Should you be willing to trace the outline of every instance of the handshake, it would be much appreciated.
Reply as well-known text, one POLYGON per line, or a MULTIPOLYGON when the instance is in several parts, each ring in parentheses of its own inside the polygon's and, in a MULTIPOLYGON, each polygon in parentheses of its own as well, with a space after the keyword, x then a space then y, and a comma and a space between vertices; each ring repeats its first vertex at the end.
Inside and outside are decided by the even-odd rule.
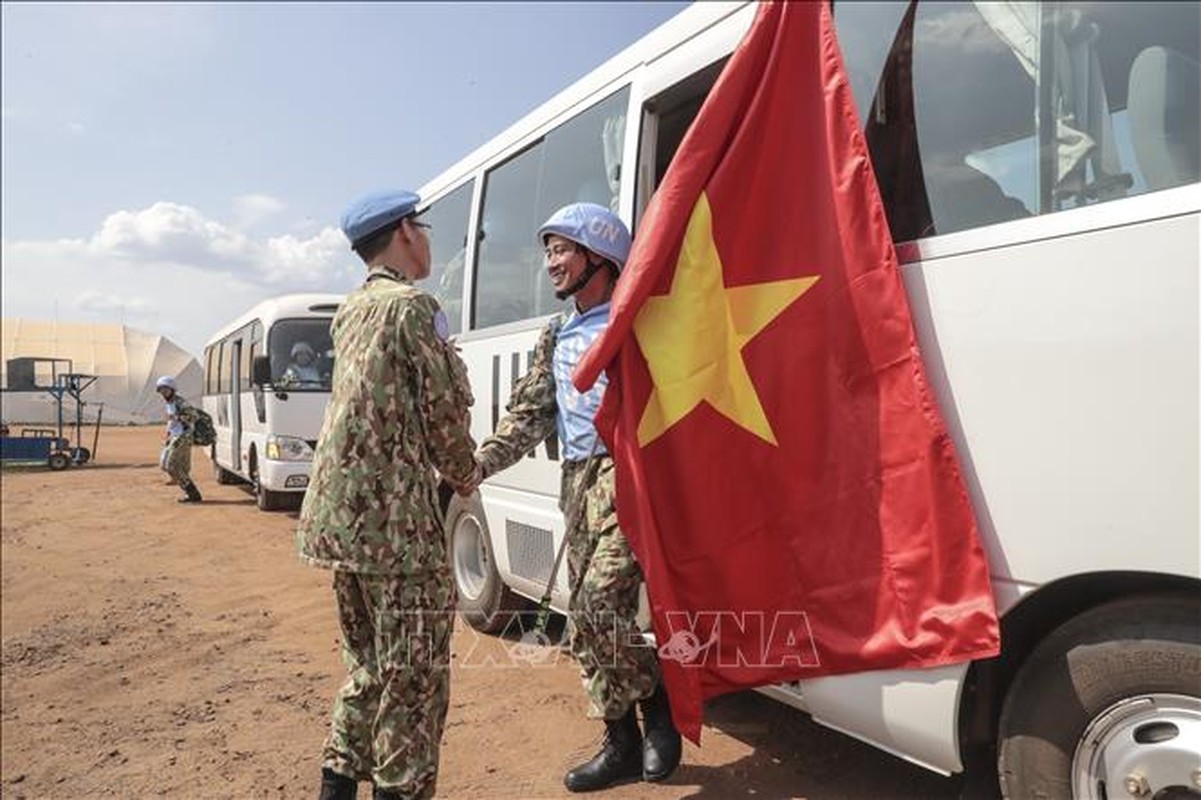
POLYGON ((469 477, 459 483, 447 476, 443 476, 447 484, 457 493, 462 496, 469 496, 474 493, 485 477, 483 473, 482 467, 477 460, 469 477))

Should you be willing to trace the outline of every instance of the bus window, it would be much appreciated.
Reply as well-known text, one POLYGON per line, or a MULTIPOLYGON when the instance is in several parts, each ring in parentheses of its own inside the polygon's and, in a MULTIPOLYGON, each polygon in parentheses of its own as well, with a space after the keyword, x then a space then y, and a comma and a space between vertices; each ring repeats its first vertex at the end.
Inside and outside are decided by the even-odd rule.
POLYGON ((210 346, 205 349, 205 367, 204 390, 204 394, 215 394, 216 390, 214 354, 215 347, 210 346))
POLYGON ((1062 126, 1065 116, 1093 147, 1081 148, 1062 135, 1053 140, 1054 147, 1043 159, 1061 165, 1052 200, 1060 209, 1199 181, 1201 101, 1201 42, 1201 18, 1195 4, 1164 2, 1129 4, 1074 2, 1059 4, 1047 24, 1054 34, 1050 63, 1042 71, 1056 91, 1052 97, 1062 126))
POLYGON ((252 391, 255 415, 259 423, 264 423, 266 418, 266 409, 264 395, 260 387, 255 386, 253 379, 253 365, 255 357, 262 354, 264 349, 262 323, 256 320, 251 324, 248 347, 246 347, 248 361, 252 373, 246 377, 242 385, 244 390, 252 388, 256 391, 252 391))
POLYGON ((214 394, 219 394, 223 391, 222 384, 222 365, 225 342, 221 341, 214 345, 213 350, 214 357, 212 361, 213 365, 212 376, 212 386, 214 394))
POLYGON ((616 209, 622 171, 621 159, 629 89, 623 88, 569 120, 486 175, 480 229, 473 326, 479 328, 549 314, 561 307, 543 270, 542 248, 536 240, 536 228, 558 208, 572 202, 592 202, 616 209))
POLYGON ((219 343, 212 348, 212 369, 210 381, 213 395, 219 394, 221 390, 221 369, 222 349, 223 343, 219 343))
POLYGON ((253 365, 255 365, 255 359, 262 347, 258 343, 258 323, 253 323, 251 327, 246 328, 246 333, 241 341, 241 375, 247 382, 253 374, 253 365))
POLYGON ((653 192, 660 184, 673 157, 692 122, 729 57, 720 60, 702 69, 650 99, 644 104, 643 113, 645 117, 655 117, 655 125, 643 125, 643 131, 653 130, 655 138, 648 148, 640 147, 641 159, 653 158, 653 185, 649 187, 639 185, 636 200, 635 223, 639 220, 653 192))
POLYGON ((450 332, 454 334, 462 331, 463 283, 470 210, 474 181, 470 181, 432 203, 422 214, 422 219, 431 226, 428 231, 431 242, 431 272, 426 285, 431 294, 436 298, 447 316, 450 332))
POLYGON ((219 373, 219 392, 224 395, 232 391, 234 371, 237 367, 234 361, 235 342, 232 337, 222 342, 221 355, 221 365, 219 373))
POLYGON ((1198 180, 1198 18, 1189 4, 1022 3, 944 2, 930 3, 840 4, 836 21, 852 85, 895 241, 906 241, 1119 198, 1198 180))
POLYGON ((1036 207, 1037 157, 1035 119, 1037 93, 1035 83, 970 2, 839 6, 838 26, 852 85, 894 239, 899 242, 1029 216, 1036 207), (1009 193, 997 181, 998 174, 1005 178, 1009 193))
POLYGON ((330 330, 331 318, 284 319, 272 326, 268 338, 268 351, 270 359, 273 385, 277 388, 293 391, 331 391, 334 353, 330 330))

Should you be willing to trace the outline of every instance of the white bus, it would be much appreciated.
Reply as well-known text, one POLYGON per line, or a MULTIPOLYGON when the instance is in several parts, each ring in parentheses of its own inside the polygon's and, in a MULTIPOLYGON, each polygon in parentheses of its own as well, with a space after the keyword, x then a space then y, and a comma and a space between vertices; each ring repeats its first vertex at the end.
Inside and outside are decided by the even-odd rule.
POLYGON ((210 451, 218 484, 247 483, 253 488, 259 509, 272 510, 298 504, 308 484, 310 465, 330 395, 334 353, 329 327, 343 294, 293 294, 262 301, 217 332, 205 346, 203 408, 212 416, 217 438, 210 451))
MULTIPOLYGON (((1197 2, 838 2, 835 20, 901 263, 923 357, 957 447, 991 564, 1004 644, 999 658, 931 670, 885 671, 814 679, 764 690, 826 724, 930 769, 1000 782, 1007 796, 1118 797, 1201 790, 1201 563, 1199 444, 1198 274, 1201 263, 1198 109, 1199 9, 1197 2)), ((577 200, 599 201, 636 224, 702 101, 754 16, 753 4, 698 2, 594 70, 421 188, 437 261, 431 286, 452 318, 475 387, 474 436, 490 434, 548 316, 563 306, 553 298, 534 231, 557 206, 577 200)), ((557 506, 559 447, 551 438, 520 464, 488 480, 474 499, 449 498, 447 521, 462 613, 482 631, 506 624, 502 612, 541 595, 565 527, 557 506)), ((562 572, 552 599, 560 611, 568 598, 562 572)))

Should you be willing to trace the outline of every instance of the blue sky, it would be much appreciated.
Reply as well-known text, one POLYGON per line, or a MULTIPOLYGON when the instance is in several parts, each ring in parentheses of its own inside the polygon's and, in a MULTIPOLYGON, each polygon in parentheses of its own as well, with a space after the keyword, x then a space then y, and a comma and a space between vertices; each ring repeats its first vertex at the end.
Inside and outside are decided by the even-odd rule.
POLYGON ((291 291, 347 291, 363 272, 335 226, 346 201, 360 192, 385 185, 417 187, 686 6, 682 2, 588 3, 2 4, 2 315, 69 322, 116 322, 166 335, 195 355, 215 329, 264 297, 291 291))

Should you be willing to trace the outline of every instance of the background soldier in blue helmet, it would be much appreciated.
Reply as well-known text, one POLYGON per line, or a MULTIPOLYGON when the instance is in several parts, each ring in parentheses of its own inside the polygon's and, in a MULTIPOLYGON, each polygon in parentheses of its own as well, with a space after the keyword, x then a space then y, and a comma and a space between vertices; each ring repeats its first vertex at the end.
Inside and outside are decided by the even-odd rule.
POLYGON ((297 535, 301 560, 332 570, 349 679, 337 695, 323 754, 321 800, 354 799, 358 780, 372 780, 375 800, 434 796, 440 743, 449 700, 449 653, 455 598, 436 486, 435 470, 453 485, 469 481, 475 471, 469 425, 470 394, 465 367, 448 339, 448 323, 434 299, 411 285, 430 274, 430 244, 421 221, 413 215, 419 199, 413 192, 388 190, 355 199, 342 217, 341 228, 369 269, 364 285, 347 296, 332 321, 335 360, 332 394, 318 442, 297 535))
POLYGON ((529 372, 515 385, 505 417, 476 453, 480 480, 518 462, 557 428, 563 450, 560 504, 567 520, 569 579, 574 594, 570 614, 574 629, 571 649, 581 666, 582 678, 590 700, 589 716, 605 719, 607 738, 595 758, 569 771, 563 780, 570 791, 589 791, 630 779, 665 780, 680 762, 681 745, 660 680, 655 649, 640 643, 636 622, 642 573, 617 522, 613 462, 597 436, 593 421, 606 384, 603 378, 585 395, 576 391, 569 378, 580 357, 607 325, 611 292, 630 249, 630 233, 620 218, 603 206, 579 202, 560 209, 537 232, 544 247, 548 274, 560 299, 575 298, 572 311, 553 317, 540 336, 529 372), (640 700, 644 716, 645 740, 639 728, 635 708, 640 700))
POLYGON ((160 461, 173 481, 184 490, 185 496, 178 500, 182 503, 201 502, 202 496, 190 477, 191 455, 193 440, 193 432, 198 412, 177 391, 175 379, 170 376, 161 376, 156 383, 156 390, 165 401, 168 420, 165 449, 160 461))

